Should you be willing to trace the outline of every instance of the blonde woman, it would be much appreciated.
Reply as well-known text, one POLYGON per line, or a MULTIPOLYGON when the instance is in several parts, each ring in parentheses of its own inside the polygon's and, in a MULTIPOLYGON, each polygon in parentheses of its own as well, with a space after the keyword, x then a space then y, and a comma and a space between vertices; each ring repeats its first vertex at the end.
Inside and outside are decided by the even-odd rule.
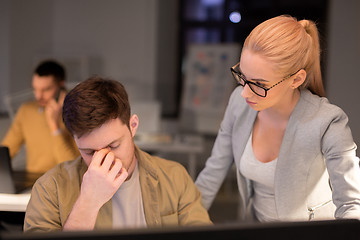
POLYGON ((246 39, 241 54, 240 62, 231 68, 231 72, 239 84, 232 94, 210 157, 195 183, 202 193, 204 207, 209 208, 232 164, 235 163, 240 199, 241 220, 253 220, 262 222, 275 221, 297 221, 342 218, 360 218, 360 181, 359 160, 356 156, 356 144, 354 143, 346 114, 338 107, 329 103, 325 97, 320 68, 320 51, 317 27, 312 21, 306 20, 298 21, 290 16, 278 16, 262 23, 255 28, 246 39))

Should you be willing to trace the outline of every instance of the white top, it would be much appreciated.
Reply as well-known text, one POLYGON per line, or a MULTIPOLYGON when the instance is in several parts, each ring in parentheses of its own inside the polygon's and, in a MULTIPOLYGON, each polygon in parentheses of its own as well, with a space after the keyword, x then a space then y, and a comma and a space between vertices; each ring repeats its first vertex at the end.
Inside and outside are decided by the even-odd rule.
POLYGON ((252 182, 253 189, 254 193, 253 197, 254 201, 253 205, 256 218, 261 222, 266 222, 279 220, 276 209, 274 193, 274 178, 277 160, 277 157, 275 160, 265 163, 263 163, 256 159, 252 147, 252 133, 246 145, 246 146, 240 162, 240 170, 241 174, 252 182))
POLYGON ((137 164, 130 179, 124 182, 118 190, 114 195, 112 199, 113 223, 113 228, 141 228, 147 226, 144 211, 141 191, 140 186, 138 166, 137 164))

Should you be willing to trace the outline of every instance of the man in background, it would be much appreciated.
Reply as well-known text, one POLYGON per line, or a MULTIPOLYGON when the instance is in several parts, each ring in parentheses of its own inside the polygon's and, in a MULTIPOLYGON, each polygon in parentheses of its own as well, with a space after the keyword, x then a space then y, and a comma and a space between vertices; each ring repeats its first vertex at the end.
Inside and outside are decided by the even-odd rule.
POLYGON ((1 144, 8 147, 12 158, 18 153, 22 145, 25 144, 26 150, 26 171, 38 173, 43 173, 61 162, 73 159, 79 155, 76 145, 68 131, 66 129, 62 121, 62 105, 66 94, 65 87, 65 77, 66 75, 64 67, 57 62, 52 60, 47 60, 40 63, 36 68, 32 77, 32 86, 35 100, 27 102, 21 105, 12 123, 1 144))

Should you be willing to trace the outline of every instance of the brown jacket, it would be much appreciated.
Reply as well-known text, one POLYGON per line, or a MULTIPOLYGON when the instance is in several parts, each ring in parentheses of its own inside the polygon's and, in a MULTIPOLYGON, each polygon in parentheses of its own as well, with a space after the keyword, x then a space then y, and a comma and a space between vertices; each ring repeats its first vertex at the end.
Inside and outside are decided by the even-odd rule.
MULTIPOLYGON (((211 224, 208 214, 201 204, 201 195, 188 174, 181 164, 152 156, 136 148, 136 155, 139 162, 139 171, 144 210, 146 220, 148 227, 154 226, 195 225, 200 225, 211 224)), ((48 172, 37 181, 34 186, 31 194, 31 198, 26 211, 24 226, 24 231, 48 231, 61 230, 74 204, 78 197, 83 175, 87 171, 87 166, 81 158, 60 164, 48 172)), ((110 199, 100 210, 96 222, 95 229, 111 229, 113 225, 112 222, 112 202, 110 199)))

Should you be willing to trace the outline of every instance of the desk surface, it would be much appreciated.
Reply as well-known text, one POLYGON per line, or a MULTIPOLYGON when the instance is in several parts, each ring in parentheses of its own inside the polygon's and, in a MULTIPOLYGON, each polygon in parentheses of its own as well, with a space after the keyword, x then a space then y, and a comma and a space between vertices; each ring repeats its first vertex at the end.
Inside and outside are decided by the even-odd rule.
POLYGON ((13 177, 16 187, 16 189, 20 191, 20 193, 12 194, 0 193, 0 211, 11 212, 25 212, 27 205, 29 201, 30 197, 31 188, 34 183, 42 174, 40 173, 31 173, 23 171, 13 171, 13 177))
POLYGON ((141 149, 147 151, 171 152, 186 153, 199 153, 203 152, 204 148, 204 140, 202 136, 196 135, 183 134, 179 135, 171 135, 164 133, 165 134, 159 133, 149 133, 145 134, 141 134, 135 135, 135 144, 141 149))
POLYGON ((29 193, 15 194, 8 194, 0 193, 0 211, 23 212, 27 211, 26 210, 26 208, 30 198, 30 191, 29 193))

